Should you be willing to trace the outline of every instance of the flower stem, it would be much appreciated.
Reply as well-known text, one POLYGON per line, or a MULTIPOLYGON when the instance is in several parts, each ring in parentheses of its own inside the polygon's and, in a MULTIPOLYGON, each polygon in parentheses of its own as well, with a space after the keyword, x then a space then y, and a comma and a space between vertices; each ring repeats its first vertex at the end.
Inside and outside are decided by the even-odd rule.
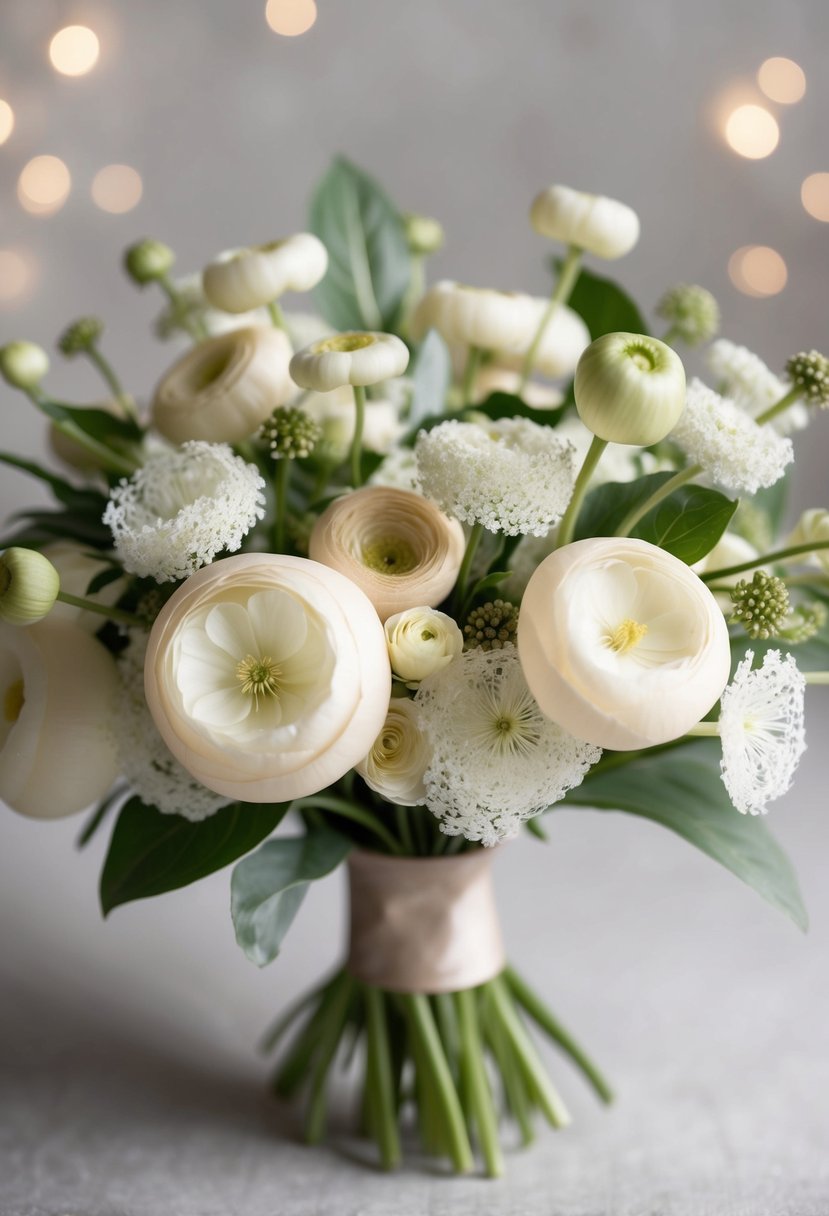
POLYGON ((474 1161, 460 1101, 427 997, 422 994, 402 994, 402 1001, 409 1016, 412 1034, 418 1041, 424 1066, 430 1074, 435 1098, 439 1105, 445 1128, 448 1150, 457 1172, 467 1174, 473 1167, 474 1161))
POLYGON ((489 1177, 501 1177, 504 1171, 504 1163, 498 1135, 498 1122, 485 1065, 477 1006, 477 996, 474 990, 466 989, 453 994, 460 1031, 460 1051, 461 1073, 468 1095, 468 1100, 477 1130, 479 1143, 489 1177))
POLYGON ((273 326, 282 330, 287 333, 287 327, 283 311, 276 299, 269 302, 267 307, 273 326))
POLYGON ((505 1102, 509 1111, 517 1123, 523 1145, 527 1146, 535 1140, 535 1134, 532 1122, 533 1103, 516 1060, 509 1041, 497 1017, 492 1016, 490 1003, 485 1001, 482 1009, 484 1033, 503 1085, 505 1102))
POLYGON ((495 1016, 499 1019, 508 1040, 515 1053, 518 1064, 530 1089, 549 1123, 556 1128, 566 1126, 570 1121, 569 1114, 553 1086, 521 1021, 503 979, 497 976, 486 986, 495 1016))
POLYGON ((806 683, 816 685, 829 685, 829 671, 812 671, 803 673, 806 683))
POLYGON ((470 345, 468 351, 461 384, 461 409, 471 404, 474 387, 483 352, 478 346, 470 345))
POLYGON ((694 464, 683 469, 667 480, 642 503, 631 510, 624 518, 614 533, 618 537, 628 536, 630 532, 649 512, 682 486, 686 484, 702 472, 702 465, 694 464))
POLYGON ((762 425, 772 420, 778 416, 791 406, 802 395, 802 387, 795 385, 777 402, 770 407, 765 411, 756 417, 755 421, 758 425, 762 425))
POLYGON ((207 327, 201 318, 188 316, 187 308, 181 296, 169 276, 165 274, 156 280, 170 302, 176 320, 190 335, 196 343, 209 337, 207 327))
POLYGON ((89 435, 75 422, 55 419, 48 411, 48 406, 61 404, 51 400, 34 389, 27 394, 32 402, 41 410, 57 430, 92 454, 103 469, 129 477, 136 471, 137 463, 125 456, 119 455, 102 442, 89 435))
POLYGON ((118 608, 104 605, 83 597, 79 597, 60 591, 57 596, 58 601, 89 611, 122 623, 147 629, 147 622, 139 616, 118 608))
POLYGON ((766 565, 785 561, 792 557, 811 554, 817 551, 829 548, 829 541, 813 542, 784 548, 732 566, 719 568, 702 574, 700 578, 707 583, 713 582, 719 578, 727 577, 766 565))
POLYGON ((666 345, 673 346, 676 340, 680 336, 678 326, 672 324, 665 332, 660 340, 666 345))
POLYGON ((274 480, 275 508, 273 536, 275 553, 281 553, 285 550, 288 503, 288 489, 291 473, 292 461, 286 457, 275 461, 274 480))
POLYGON ((461 609, 465 603, 467 587, 472 563, 483 533, 483 526, 479 521, 472 525, 459 571, 453 598, 453 602, 457 611, 461 609))
POLYGON ((376 987, 366 986, 364 990, 366 1008, 367 1052, 367 1082, 371 1100, 373 1129, 380 1151, 383 1168, 387 1170, 394 1168, 399 1163, 401 1155, 391 1059, 383 993, 376 987))
POLYGON ((351 483, 357 489, 362 483, 361 465, 362 439, 365 416, 366 393, 364 387, 355 385, 353 389, 355 405, 355 424, 350 455, 351 483))
POLYGON ((306 1141, 311 1144, 319 1143, 324 1134, 327 1110, 327 1084, 330 1070, 347 1023, 348 1013, 355 982, 347 972, 343 972, 335 989, 333 998, 319 1027, 318 1038, 318 1053, 311 1083, 311 1092, 305 1130, 306 1141))
POLYGON ((406 807, 395 805, 395 817, 398 831, 404 851, 410 855, 415 855, 417 851, 415 848, 413 837, 408 817, 408 811, 406 807))
POLYGON ((384 843, 389 852, 399 855, 406 855, 400 843, 388 829, 370 812, 361 807, 330 795, 318 794, 296 800, 293 805, 296 810, 304 806, 330 812, 351 820, 359 824, 371 832, 384 843))
POLYGON ((518 391, 518 395, 522 396, 534 368, 539 348, 545 332, 558 307, 566 303, 570 296, 580 273, 582 249, 571 244, 567 251, 559 277, 531 344, 526 353, 522 369, 518 391))
POLYGON ((109 362, 96 346, 92 345, 86 348, 87 356, 99 372, 118 403, 133 421, 138 421, 137 411, 131 398, 124 390, 114 370, 109 362))
POLYGON ((579 511, 585 496, 590 479, 607 445, 607 441, 594 435, 576 480, 572 496, 558 529, 557 548, 562 547, 571 541, 579 511))

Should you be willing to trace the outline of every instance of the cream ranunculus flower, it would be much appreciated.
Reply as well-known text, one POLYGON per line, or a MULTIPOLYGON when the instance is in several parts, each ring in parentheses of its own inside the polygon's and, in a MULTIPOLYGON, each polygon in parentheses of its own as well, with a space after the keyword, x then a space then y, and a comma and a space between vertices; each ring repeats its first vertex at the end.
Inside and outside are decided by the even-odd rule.
POLYGON ((424 803, 426 795, 424 775, 431 759, 432 750, 427 737, 420 724, 420 708, 405 698, 391 700, 384 725, 365 759, 355 766, 357 771, 371 789, 392 803, 404 806, 416 806, 424 803))
POLYGON ((327 249, 317 237, 309 233, 298 233, 289 237, 257 246, 226 252, 206 267, 202 279, 205 296, 214 307, 230 313, 242 313, 270 303, 288 292, 305 292, 311 290, 325 275, 328 264, 327 249))
POLYGON ((460 524, 444 515, 435 505, 416 493, 375 485, 347 494, 330 505, 317 521, 311 534, 309 552, 312 559, 341 572, 359 586, 371 601, 382 621, 394 614, 418 605, 436 606, 449 594, 456 580, 465 549, 464 533, 460 524))
POLYGON ((283 331, 270 326, 252 326, 235 330, 201 342, 173 365, 156 388, 152 408, 152 421, 161 434, 176 444, 191 440, 235 443, 250 437, 275 408, 291 399, 296 390, 289 373, 291 351, 290 342, 283 331))
POLYGON ((245 554, 221 560, 201 570, 180 586, 159 614, 151 632, 145 663, 145 689, 149 710, 168 748, 193 777, 217 793, 248 802, 280 802, 315 793, 337 780, 368 753, 385 720, 391 683, 385 636, 375 611, 361 590, 338 572, 306 559, 276 554, 245 554))
POLYGON ((730 651, 727 625, 714 597, 702 581, 678 558, 638 539, 596 538, 565 545, 544 560, 530 580, 522 601, 518 629, 518 648, 526 679, 543 712, 575 736, 605 748, 624 750, 648 747, 677 738, 702 719, 722 693, 729 677, 730 651))
POLYGON ((290 361, 290 374, 300 387, 319 392, 326 392, 345 385, 364 387, 401 376, 409 363, 409 352, 404 342, 394 335, 378 332, 349 332, 318 340, 296 353, 290 361))
POLYGON ((0 798, 22 815, 51 820, 81 811, 106 794, 118 774, 115 744, 109 730, 119 683, 115 662, 104 646, 77 626, 47 621, 24 630, 0 624, 0 798))
MULTIPOLYGON (((823 508, 811 508, 802 513, 787 541, 787 546, 796 546, 829 542, 829 511, 823 508)), ((816 549, 813 554, 804 554, 801 559, 821 566, 829 574, 829 549, 816 549)))
POLYGON ((403 681, 416 683, 442 669, 463 651, 463 634, 454 619, 430 607, 415 607, 393 615, 386 620, 384 625, 392 671, 403 681))
POLYGON ((639 237, 640 225, 636 212, 624 203, 605 197, 578 191, 564 185, 553 185, 539 194, 532 203, 530 215, 532 226, 542 235, 585 250, 605 259, 615 259, 629 252, 635 245, 639 237))
MULTIPOLYGON (((590 333, 581 317, 570 308, 560 304, 545 327, 533 360, 533 368, 535 372, 554 380, 572 374, 582 353, 591 342, 590 333)), ((518 371, 522 370, 527 350, 518 352, 498 351, 495 355, 496 365, 518 371)), ((536 329, 540 325, 550 302, 542 299, 534 299, 536 314, 536 329)))
POLYGON ((538 324, 538 312, 534 298, 520 292, 506 292, 488 288, 477 288, 444 279, 431 287, 420 300, 412 316, 411 327, 412 336, 418 340, 431 328, 436 329, 450 347, 474 347, 484 350, 523 352, 530 345, 538 324))

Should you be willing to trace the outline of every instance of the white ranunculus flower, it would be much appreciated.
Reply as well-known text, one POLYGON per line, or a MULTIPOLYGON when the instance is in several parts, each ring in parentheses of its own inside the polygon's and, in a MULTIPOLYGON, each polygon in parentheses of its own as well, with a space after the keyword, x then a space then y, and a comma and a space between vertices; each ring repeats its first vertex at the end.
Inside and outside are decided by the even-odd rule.
POLYGON ((531 344, 538 322, 538 312, 534 298, 524 293, 474 287, 444 279, 431 287, 420 300, 412 316, 411 333, 418 341, 431 328, 435 329, 450 347, 475 347, 479 349, 522 352, 531 344))
POLYGON ((420 724, 420 709, 413 702, 404 698, 391 699, 385 722, 368 755, 354 767, 370 788, 392 803, 404 806, 416 806, 424 803, 426 795, 424 775, 429 764, 432 750, 427 737, 420 724))
MULTIPOLYGON (((97 576, 113 568, 109 562, 98 560, 90 554, 89 547, 70 540, 61 540, 45 546, 41 551, 59 572, 61 591, 106 606, 114 605, 127 587, 128 581, 126 576, 119 577, 92 594, 87 591, 91 581, 97 576)), ((104 619, 101 615, 72 605, 56 602, 50 614, 50 624, 54 622, 73 623, 88 632, 95 633, 100 629, 104 619)))
POLYGON ((319 392, 326 392, 345 385, 369 386, 401 376, 408 366, 409 352, 404 342, 394 335, 380 332, 361 332, 343 333, 316 341, 296 353, 290 361, 290 373, 296 384, 303 388, 319 392))
POLYGON ((286 238, 257 246, 226 252, 205 268, 202 279, 205 296, 213 306, 230 313, 242 313, 270 303, 288 292, 305 292, 311 290, 325 275, 328 264, 327 249, 317 237, 309 233, 298 233, 286 238))
MULTIPOLYGON (((811 508, 803 512, 786 542, 787 546, 795 546, 829 542, 829 511, 823 508, 811 508)), ((829 549, 816 549, 813 554, 805 554, 801 560, 809 560, 813 563, 821 566, 829 574, 829 549)))
POLYGON ((392 670, 401 680, 414 683, 423 680, 449 663, 463 651, 463 634, 453 618, 430 607, 415 607, 395 614, 387 619, 384 624, 392 670))
POLYGON ((54 820, 83 810, 106 794, 117 774, 116 746, 109 730, 119 683, 115 662, 105 647, 89 634, 71 624, 53 624, 50 620, 24 630, 0 623, 0 798, 24 816, 54 820))
POLYGON ((199 782, 218 793, 247 802, 281 802, 318 792, 338 779, 367 754, 386 718, 391 682, 385 637, 375 610, 360 589, 336 571, 304 558, 260 553, 229 557, 201 570, 179 587, 160 613, 152 629, 145 662, 145 688, 149 709, 170 751, 199 782))
POLYGON ((705 716, 725 688, 731 664, 727 625, 714 596, 685 563, 654 545, 632 538, 595 538, 568 544, 545 559, 530 580, 522 601, 518 627, 518 647, 527 682, 545 714, 577 737, 616 751, 648 747, 678 738, 705 716))
POLYGON ((635 245, 639 237, 640 225, 636 212, 626 204, 603 196, 597 196, 560 185, 553 185, 539 194, 532 203, 530 215, 532 226, 542 235, 585 250, 605 259, 615 259, 629 252, 635 245))
MULTIPOLYGON (((588 327, 579 315, 567 306, 559 305, 545 327, 533 361, 534 372, 554 380, 572 374, 582 353, 589 346, 591 339, 588 327)), ((497 351, 494 361, 501 366, 521 371, 526 357, 526 350, 521 352, 497 351)), ((540 325, 549 306, 549 300, 535 298, 533 302, 536 314, 536 328, 540 325)))

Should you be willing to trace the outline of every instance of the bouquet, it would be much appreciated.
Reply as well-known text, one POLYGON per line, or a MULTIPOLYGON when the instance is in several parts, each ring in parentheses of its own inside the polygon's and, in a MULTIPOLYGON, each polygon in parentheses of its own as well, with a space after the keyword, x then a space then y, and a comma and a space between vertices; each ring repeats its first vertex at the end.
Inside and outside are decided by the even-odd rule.
POLYGON ((424 289, 426 260, 444 241, 436 220, 400 213, 373 179, 339 159, 314 193, 308 232, 221 254, 198 277, 173 278, 173 251, 149 238, 128 249, 124 266, 136 284, 162 290, 158 337, 184 345, 144 408, 126 391, 103 353, 102 322, 84 316, 58 338, 62 355, 89 359, 105 381, 102 403, 66 404, 45 387, 49 359, 39 345, 14 341, 0 349, 0 371, 47 419, 54 468, 2 451, 0 461, 45 483, 57 506, 20 512, 3 539, 0 560, 0 796, 19 814, 52 819, 94 807, 79 844, 114 820, 100 887, 102 911, 181 887, 232 863, 231 910, 238 944, 258 967, 273 961, 311 883, 346 863, 351 884, 350 946, 342 966, 286 1011, 266 1036, 280 1096, 304 1096, 307 1139, 324 1136, 331 1076, 338 1062, 361 1062, 360 1123, 387 1169, 401 1160, 401 1131, 415 1120, 425 1149, 467 1172, 479 1157, 489 1176, 503 1172, 502 1126, 510 1121, 528 1144, 538 1115, 560 1128, 569 1117, 532 1034, 550 1038, 605 1102, 612 1091, 597 1067, 504 954, 490 876, 494 847, 525 830, 545 841, 542 814, 563 806, 622 811, 658 822, 725 866, 803 928, 806 917, 794 872, 761 817, 791 783, 804 747, 804 686, 829 680, 829 511, 816 507, 780 535, 795 432, 829 399, 829 362, 815 351, 793 355, 780 378, 753 353, 718 337, 718 304, 702 286, 676 285, 658 304, 653 328, 622 289, 583 265, 629 254, 640 236, 637 214, 623 203, 556 185, 538 195, 529 214, 554 271, 550 299, 442 280, 424 289), (705 379, 688 378, 676 348, 704 347, 705 379), (312 291, 316 312, 282 311, 287 296, 312 291))

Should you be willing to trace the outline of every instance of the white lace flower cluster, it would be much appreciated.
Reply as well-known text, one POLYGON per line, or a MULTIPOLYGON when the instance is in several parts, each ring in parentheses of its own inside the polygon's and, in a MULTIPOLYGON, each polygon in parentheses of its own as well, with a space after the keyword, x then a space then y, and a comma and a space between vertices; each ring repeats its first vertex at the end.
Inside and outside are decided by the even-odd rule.
POLYGON ((427 806, 441 822, 441 831, 490 846, 516 833, 523 822, 562 798, 568 790, 580 784, 589 767, 599 759, 602 749, 576 739, 543 715, 528 688, 515 646, 508 645, 497 651, 469 650, 422 684, 414 702, 422 709, 422 721, 434 750, 424 778, 427 806))
MULTIPOLYGON (((775 375, 759 357, 747 348, 725 339, 718 339, 708 348, 706 359, 719 391, 729 397, 743 411, 753 419, 780 401, 791 386, 775 375)), ((800 402, 796 402, 781 414, 773 419, 770 425, 781 435, 802 429, 808 424, 809 416, 806 407, 800 402)))
POLYGON ((479 523, 492 532, 501 531, 508 535, 545 535, 561 518, 572 496, 576 470, 575 449, 569 441, 561 439, 554 430, 521 417, 490 422, 485 427, 455 420, 446 421, 417 437, 416 450, 419 482, 424 493, 450 515, 470 524, 479 523))
POLYGON ((122 686, 113 725, 120 772, 145 804, 156 807, 163 814, 177 814, 193 822, 207 818, 229 803, 230 799, 208 789, 188 773, 169 750, 157 729, 148 709, 144 693, 144 661, 148 635, 130 630, 130 644, 119 658, 118 667, 122 686))
POLYGON ((777 649, 768 651, 760 668, 752 670, 754 653, 749 649, 736 670, 732 681, 723 693, 718 727, 723 751, 721 766, 723 782, 736 809, 745 814, 765 814, 768 803, 778 798, 790 788, 794 774, 805 749, 804 712, 805 679, 791 654, 782 655, 777 649))
POLYGON ((145 463, 129 480, 123 479, 112 491, 102 520, 111 528, 116 554, 126 570, 143 577, 152 577, 159 583, 183 579, 209 563, 223 550, 233 552, 239 549, 243 538, 265 513, 264 482, 255 466, 234 455, 229 445, 190 440, 177 449, 160 448, 150 452, 145 463))
POLYGON ((794 458, 792 443, 768 426, 759 426, 731 400, 724 398, 695 378, 688 385, 685 410, 670 437, 683 451, 691 463, 699 464, 715 482, 735 492, 746 491, 753 494, 761 487, 768 487, 778 481, 794 458))

